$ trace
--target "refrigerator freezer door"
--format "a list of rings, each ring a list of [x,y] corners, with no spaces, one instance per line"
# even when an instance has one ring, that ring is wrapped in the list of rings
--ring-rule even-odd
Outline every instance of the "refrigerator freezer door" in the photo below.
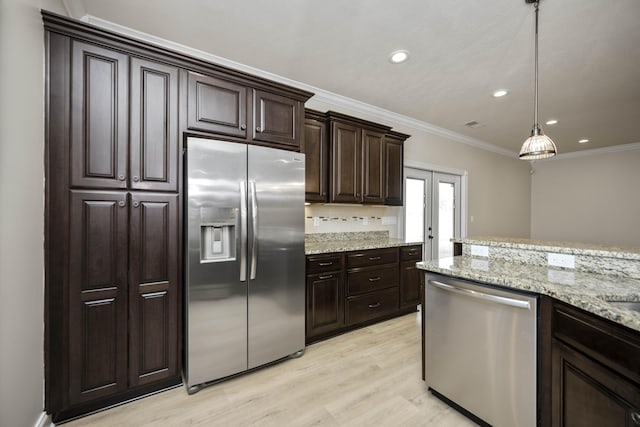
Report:
[[[246,262],[246,245],[240,240],[247,224],[242,222],[243,214],[241,196],[246,190],[246,145],[234,143],[196,138],[189,138],[187,142],[186,184],[187,248],[187,281],[186,296],[188,304],[187,317],[185,380],[190,387],[247,370],[247,282],[242,281],[241,268]]]
[[[248,146],[249,211],[248,216],[249,229],[248,266],[250,271],[248,307],[248,365],[250,369],[290,355],[305,348],[305,278],[304,233],[305,163],[303,154],[277,149],[254,146]]]

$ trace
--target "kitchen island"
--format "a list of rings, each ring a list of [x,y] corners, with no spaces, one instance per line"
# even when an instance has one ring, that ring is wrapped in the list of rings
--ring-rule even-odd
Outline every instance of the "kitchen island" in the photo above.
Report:
[[[543,242],[521,239],[478,238],[456,240],[462,247],[462,256],[418,263],[418,268],[427,272],[427,280],[462,280],[494,289],[514,291],[538,296],[537,319],[537,420],[531,420],[539,425],[640,425],[640,313],[632,307],[640,301],[640,250],[553,242]],[[485,351],[492,352],[491,343],[487,342]],[[431,327],[427,319],[425,329]]]

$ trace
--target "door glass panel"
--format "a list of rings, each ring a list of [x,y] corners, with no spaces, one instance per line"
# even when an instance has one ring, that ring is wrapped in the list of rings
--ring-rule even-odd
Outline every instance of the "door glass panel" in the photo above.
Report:
[[[454,183],[439,182],[438,191],[439,198],[438,203],[438,254],[439,258],[448,257],[453,256],[453,244],[450,240],[455,237],[455,230]]]
[[[421,179],[407,178],[406,183],[405,216],[405,237],[407,241],[416,242],[422,242],[424,238],[424,232],[425,214],[424,205],[425,181]]]

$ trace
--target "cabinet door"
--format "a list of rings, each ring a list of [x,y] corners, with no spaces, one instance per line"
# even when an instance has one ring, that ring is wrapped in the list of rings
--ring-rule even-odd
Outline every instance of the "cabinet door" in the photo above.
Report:
[[[362,148],[363,152],[363,174],[362,178],[363,184],[363,202],[371,204],[383,204],[385,199],[384,190],[384,176],[385,172],[384,165],[384,146],[383,142],[384,138],[383,134],[363,129],[362,134],[363,144]]]
[[[361,129],[355,126],[334,121],[331,125],[332,136],[330,145],[331,151],[331,187],[329,202],[358,203],[362,203],[361,189],[362,165],[361,134]]]
[[[302,103],[296,100],[282,96],[258,90],[254,90],[254,127],[253,140],[290,146],[298,150],[300,149],[299,135],[302,124],[303,110]]]
[[[179,239],[178,210],[178,194],[163,194],[131,193],[130,222],[129,314],[129,374],[131,386],[141,385],[178,375],[178,353],[179,347],[177,333],[179,324],[178,313],[178,274],[177,269],[179,261],[178,249]]]
[[[69,336],[69,396],[71,405],[109,396],[126,389],[127,385],[127,300],[126,290],[127,270],[127,209],[125,192],[100,192],[70,191],[70,217],[69,316],[68,320]]]
[[[424,275],[424,272],[416,267],[416,261],[406,261],[401,262],[400,271],[400,304],[401,308],[406,308],[412,306],[414,307],[421,303],[420,299],[421,293],[421,286]]]
[[[131,105],[130,128],[130,148],[131,188],[136,189],[171,191],[178,191],[178,96],[178,69],[164,64],[132,57],[131,62]]]
[[[403,142],[385,137],[385,183],[384,204],[388,205],[403,206]]]
[[[327,193],[326,189],[327,181],[327,162],[328,152],[326,128],[326,124],[316,120],[306,119],[304,129],[304,138],[303,151],[305,155],[305,200],[308,202],[327,202]]]
[[[567,427],[602,427],[631,426],[640,423],[640,388],[636,385],[577,351],[554,340],[552,354],[552,426]]]
[[[225,80],[188,71],[188,88],[187,125],[189,129],[233,136],[243,138],[247,138],[247,87]]]
[[[343,326],[344,324],[344,305],[342,272],[333,272],[307,276],[307,338],[324,333],[330,332]]]
[[[72,41],[71,74],[71,163],[71,186],[80,187],[123,188],[127,187],[128,124],[129,102],[128,73],[129,69],[128,56],[121,53],[86,43]]]

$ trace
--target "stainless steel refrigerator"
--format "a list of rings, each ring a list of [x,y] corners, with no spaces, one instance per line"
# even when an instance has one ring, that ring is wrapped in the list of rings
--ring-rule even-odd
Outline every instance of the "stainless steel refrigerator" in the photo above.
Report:
[[[204,384],[252,369],[291,355],[300,355],[305,345],[304,155],[289,151],[231,142],[188,137],[186,145],[185,181],[186,251],[186,319],[184,379],[189,392],[195,392]]]

